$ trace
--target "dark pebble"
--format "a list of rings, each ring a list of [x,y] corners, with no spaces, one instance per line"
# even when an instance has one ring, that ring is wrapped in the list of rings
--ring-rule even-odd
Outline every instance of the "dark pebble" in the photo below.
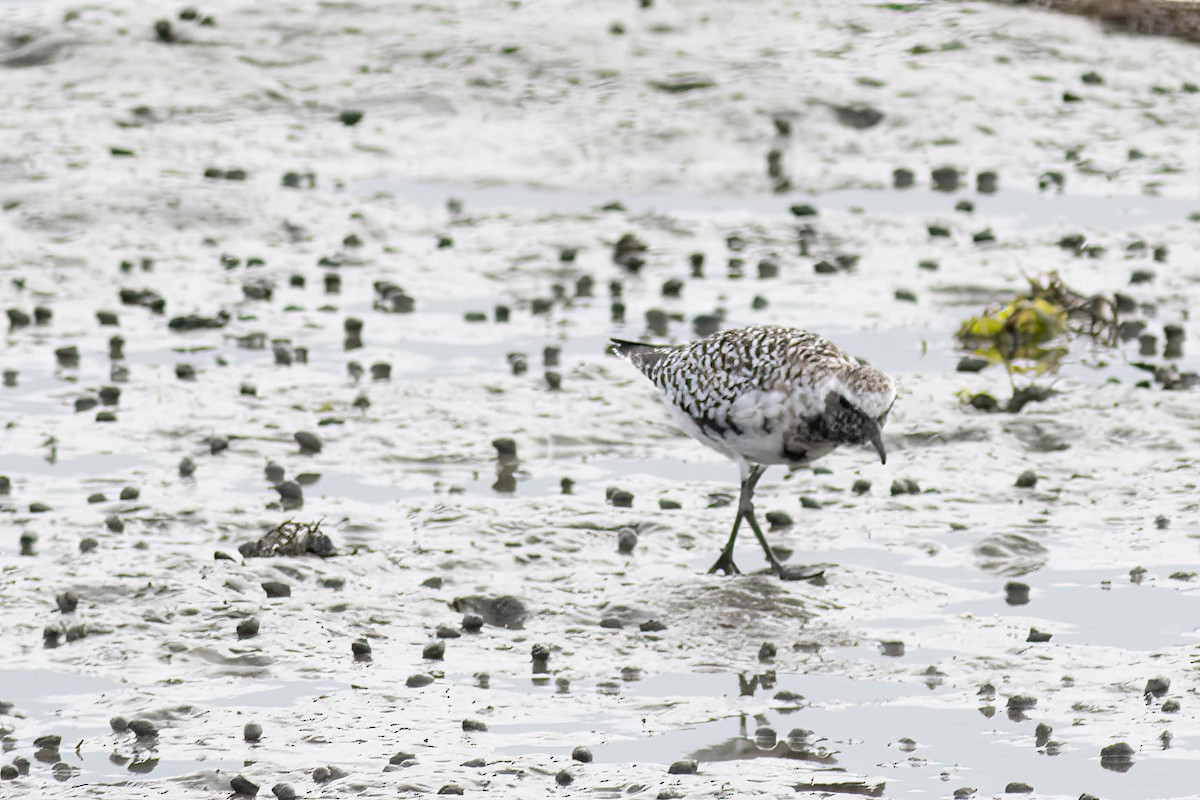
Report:
[[[1035,488],[1038,479],[1036,474],[1031,470],[1026,470],[1019,475],[1015,483],[1016,487],[1021,488]]]
[[[760,662],[768,662],[776,658],[777,652],[776,645],[770,642],[764,642],[760,647],[758,654],[758,658]]]
[[[278,800],[295,800],[297,794],[295,790],[290,784],[284,783],[278,783],[273,786],[271,790]]]
[[[905,168],[898,168],[893,171],[893,187],[896,189],[904,189],[913,186],[915,182],[915,175],[913,171]]]
[[[107,498],[104,494],[100,493],[92,493],[87,499],[88,504],[95,504],[107,502]]]
[[[360,110],[350,109],[340,111],[338,119],[344,126],[354,126],[364,117],[364,112]]]
[[[134,733],[137,737],[146,739],[153,738],[158,736],[158,730],[155,724],[149,720],[139,718],[132,720],[128,723],[128,729]]]
[[[1004,587],[1006,604],[1015,606],[1028,604],[1030,598],[1030,586],[1026,583],[1014,581],[1009,581]]]
[[[768,511],[764,516],[769,525],[773,529],[780,529],[790,527],[794,524],[792,517],[784,511]]]
[[[460,638],[462,634],[461,631],[453,627],[446,625],[439,625],[436,630],[436,637],[443,639],[455,639]]]
[[[477,614],[488,624],[511,629],[521,629],[529,613],[521,599],[510,595],[488,596],[474,595],[454,599],[452,605],[456,611],[465,613],[470,612]],[[467,619],[464,617],[464,629],[471,630],[466,627]]]
[[[0,780],[14,780],[19,776],[19,772],[17,768],[10,764],[6,764],[0,767]]]
[[[1044,723],[1038,723],[1035,729],[1035,747],[1044,747],[1049,742],[1053,731],[1051,726]]]
[[[639,624],[639,631],[650,633],[666,630],[667,626],[663,623],[654,619]]]
[[[956,371],[966,373],[978,373],[989,365],[990,362],[983,358],[975,356],[963,356],[958,362],[956,366]]]
[[[1035,627],[1031,627],[1028,635],[1026,641],[1032,643],[1042,643],[1049,642],[1052,637],[1052,633],[1041,631]]]
[[[80,360],[79,351],[75,345],[55,349],[55,353],[56,359],[61,366],[71,368],[78,366]]]
[[[1005,792],[1012,794],[1019,793],[1024,794],[1033,792],[1033,787],[1028,784],[1021,782],[1012,782],[1006,785]]]
[[[177,379],[185,381],[190,381],[195,380],[196,374],[194,366],[190,364],[182,363],[184,364],[177,364],[174,369]]]
[[[610,629],[619,629],[623,628],[623,623],[619,618],[611,617],[606,617],[601,619],[599,624],[601,628]]]
[[[364,640],[356,640],[351,644],[351,649],[354,656],[360,658],[371,655],[372,649],[369,643]]]
[[[260,626],[260,622],[257,617],[252,616],[239,622],[236,627],[236,632],[239,639],[251,638],[259,634]]]
[[[1170,678],[1159,676],[1148,679],[1144,691],[1144,695],[1151,695],[1159,697],[1163,696],[1169,691],[1171,684]]]
[[[996,192],[998,188],[998,176],[996,172],[990,171],[985,171],[978,174],[976,180],[976,189],[978,193],[985,194],[992,194]]]
[[[187,478],[192,476],[195,472],[196,466],[193,460],[189,457],[185,457],[180,462],[178,470],[181,477]]]
[[[628,508],[632,507],[634,496],[631,492],[624,490],[616,489],[609,495],[609,500],[614,507]]]
[[[692,775],[697,773],[698,769],[697,761],[688,759],[674,762],[670,766],[668,770],[668,774],[681,775]]]
[[[857,495],[861,495],[870,491],[872,485],[871,481],[864,479],[856,479],[852,486],[852,492]]]
[[[31,765],[28,759],[23,756],[16,756],[13,760],[12,764],[21,775],[28,775],[30,770]]]
[[[396,753],[389,758],[389,764],[394,765],[399,765],[407,761],[411,761],[415,759],[415,754],[402,751]]]
[[[391,365],[386,362],[378,362],[370,366],[370,371],[372,380],[379,381],[388,381],[391,377]]]
[[[283,501],[303,501],[303,490],[299,483],[295,481],[285,481],[278,484],[274,487]]]
[[[70,591],[65,591],[56,596],[55,600],[59,610],[62,613],[70,613],[75,611],[78,605],[79,599],[75,593]]]
[[[1029,710],[1037,706],[1037,699],[1031,696],[1019,695],[1013,695],[1008,698],[1007,703],[1008,710],[1023,711]]]
[[[897,289],[894,293],[895,300],[903,302],[917,302],[917,296],[913,291],[906,289]]]
[[[35,546],[38,538],[37,534],[26,531],[20,535],[19,540],[20,554],[23,556],[31,556],[35,555]],[[31,513],[35,510],[31,507]]]
[[[77,412],[87,411],[97,406],[99,402],[96,398],[88,397],[75,399],[74,406],[74,410]]]
[[[311,432],[302,431],[294,433],[294,438],[300,447],[301,454],[313,454],[321,452],[322,444],[319,438]]]
[[[434,677],[428,674],[418,673],[409,676],[406,680],[406,686],[410,688],[421,688],[434,682]]]
[[[123,716],[115,716],[110,719],[110,726],[113,731],[117,733],[121,733],[126,732],[129,728],[129,722]]]
[[[884,641],[880,642],[880,651],[882,655],[889,657],[903,657],[905,654],[905,646],[903,641],[894,640],[890,641]]]
[[[259,741],[262,737],[263,733],[263,729],[260,724],[251,722],[244,725],[243,736],[246,741],[253,742]]]
[[[678,510],[682,508],[682,504],[678,501],[666,498],[660,498],[658,502],[659,508],[663,510]]]
[[[496,451],[498,457],[504,459],[517,457],[517,447],[516,443],[513,439],[506,437],[494,439],[492,444]]]
[[[898,479],[893,481],[890,491],[892,496],[907,494],[919,494],[920,490],[918,484],[910,479]]]
[[[959,188],[960,174],[956,168],[949,166],[944,166],[932,170],[931,177],[934,189],[938,191],[949,192],[955,191]]]
[[[445,641],[438,640],[425,645],[422,651],[422,657],[429,660],[443,660],[445,652]]]
[[[61,736],[52,734],[36,737],[33,741],[34,746],[39,749],[52,750],[58,750],[61,744]]]
[[[439,789],[437,793],[439,795],[456,795],[460,796],[464,794],[463,788],[455,784],[446,784]]]
[[[622,529],[618,534],[617,541],[619,553],[627,555],[632,553],[638,542],[638,535],[633,530],[627,529]]]
[[[249,796],[254,796],[258,794],[259,786],[240,775],[236,775],[231,781],[231,790],[237,794]]]
[[[573,775],[567,770],[560,770],[556,775],[556,783],[560,786],[566,786],[571,784],[574,779]]]
[[[462,729],[466,732],[485,732],[488,730],[488,726],[482,721],[470,719],[464,719],[462,722]]]
[[[484,623],[483,618],[476,614],[466,614],[463,618],[461,625],[464,631],[471,633],[480,631]]]
[[[291,587],[286,583],[278,581],[266,581],[261,584],[264,591],[269,598],[291,597]]]
[[[588,747],[580,745],[575,747],[572,752],[571,756],[573,760],[583,763],[591,763],[593,759],[593,755]]]

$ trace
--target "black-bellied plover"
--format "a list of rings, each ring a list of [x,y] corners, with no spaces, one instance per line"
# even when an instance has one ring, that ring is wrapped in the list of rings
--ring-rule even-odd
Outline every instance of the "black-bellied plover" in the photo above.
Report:
[[[664,346],[612,339],[616,352],[628,359],[657,386],[667,407],[686,433],[738,463],[741,475],[741,490],[734,525],[727,543],[709,572],[736,573],[732,552],[742,519],[749,523],[775,573],[783,579],[805,577],[797,571],[787,569],[774,555],[755,517],[752,499],[755,486],[770,465],[781,464],[795,467],[809,464],[843,444],[872,444],[886,464],[882,428],[897,396],[892,380],[880,370],[843,352],[826,338],[803,330],[773,326],[757,326],[721,332],[687,344]]]

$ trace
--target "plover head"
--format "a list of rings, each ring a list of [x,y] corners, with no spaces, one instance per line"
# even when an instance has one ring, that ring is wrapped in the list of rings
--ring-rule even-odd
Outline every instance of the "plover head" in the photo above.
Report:
[[[882,439],[882,428],[896,399],[896,391],[891,381],[886,375],[867,364],[863,364],[843,380],[835,382],[826,395],[821,425],[829,439],[840,444],[858,444],[871,443],[879,454],[882,463],[886,463],[886,452]]]

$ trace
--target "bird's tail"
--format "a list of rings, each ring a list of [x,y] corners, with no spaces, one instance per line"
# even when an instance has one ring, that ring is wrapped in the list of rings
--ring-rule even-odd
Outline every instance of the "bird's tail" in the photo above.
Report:
[[[611,340],[613,352],[619,356],[627,359],[644,374],[672,348],[662,346],[613,338]]]

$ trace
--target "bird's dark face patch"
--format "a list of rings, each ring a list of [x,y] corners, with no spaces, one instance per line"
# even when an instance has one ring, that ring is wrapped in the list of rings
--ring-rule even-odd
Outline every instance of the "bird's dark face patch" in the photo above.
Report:
[[[864,413],[842,394],[830,391],[826,397],[824,412],[810,425],[811,429],[826,441],[841,444],[853,444],[860,445],[868,442],[875,446],[882,460],[887,461],[881,438],[881,421],[873,419]]]

